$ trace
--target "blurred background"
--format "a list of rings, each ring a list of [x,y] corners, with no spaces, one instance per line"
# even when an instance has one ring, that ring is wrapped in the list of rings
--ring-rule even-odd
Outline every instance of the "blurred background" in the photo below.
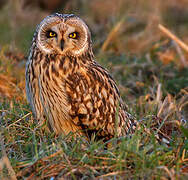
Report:
[[[46,179],[53,179],[52,173],[75,178],[80,177],[98,177],[102,179],[114,174],[114,178],[118,179],[118,172],[130,179],[188,179],[183,177],[184,173],[188,173],[188,155],[187,151],[188,143],[184,136],[188,137],[188,94],[188,0],[0,0],[0,159],[0,180],[2,171],[7,177],[7,170],[3,169],[1,151],[5,145],[4,151],[9,158],[18,178],[35,179],[34,175],[46,174]],[[130,113],[138,120],[143,122],[151,129],[151,133],[139,131],[133,138],[129,138],[116,146],[116,140],[111,142],[113,147],[108,151],[101,142],[95,142],[87,143],[79,140],[64,142],[67,140],[59,138],[50,133],[45,133],[31,115],[31,109],[26,101],[25,88],[25,65],[34,32],[36,27],[44,17],[54,12],[65,13],[73,13],[81,17],[88,25],[91,31],[95,58],[103,67],[107,68],[116,81],[123,99],[128,105]],[[183,48],[158,28],[159,23],[163,25],[185,44]],[[159,131],[170,143],[168,147],[156,142],[154,135],[158,135]]]
[[[90,28],[92,35],[93,47],[97,61],[110,70],[117,81],[121,91],[127,96],[131,98],[140,97],[150,86],[154,86],[154,82],[157,78],[159,82],[164,83],[165,88],[167,88],[168,93],[175,95],[183,88],[188,87],[188,75],[187,68],[188,56],[186,52],[159,30],[158,25],[159,23],[165,26],[185,43],[188,44],[188,0],[158,0],[154,1],[138,0],[52,0],[0,0],[0,98],[16,98],[16,100],[21,100],[25,99],[24,90],[25,85],[24,78],[24,69],[33,34],[38,23],[46,16],[54,12],[65,13],[73,13],[84,19]],[[162,76],[158,77],[159,73]]]
[[[136,0],[91,0],[93,1],[85,0],[32,0],[34,1],[26,0],[0,0],[0,43],[1,47],[6,44],[10,44],[25,53],[27,53],[34,30],[37,24],[46,16],[54,12],[65,13],[73,13],[78,15],[86,21],[91,30],[94,43],[94,46],[100,47],[104,42],[112,30],[119,22],[123,21],[110,43],[105,49],[106,50],[114,51],[116,53],[140,53],[149,49],[153,43],[161,39],[161,35],[157,27],[159,23],[165,25],[175,33],[179,37],[188,43],[188,0],[158,0],[154,1]]]

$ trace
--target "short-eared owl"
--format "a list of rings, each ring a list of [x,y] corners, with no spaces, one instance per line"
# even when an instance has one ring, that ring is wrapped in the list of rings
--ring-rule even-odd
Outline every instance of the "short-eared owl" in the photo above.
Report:
[[[82,19],[72,14],[60,14],[56,13],[45,18],[38,26],[34,35],[30,52],[26,66],[26,88],[27,98],[32,108],[34,115],[40,122],[47,121],[51,130],[59,135],[61,133],[66,134],[77,131],[88,136],[95,132],[98,137],[106,138],[109,139],[115,135],[120,136],[133,133],[136,126],[135,120],[127,113],[125,104],[123,105],[117,86],[107,70],[100,66],[95,60],[92,50],[91,37],[89,29]]]

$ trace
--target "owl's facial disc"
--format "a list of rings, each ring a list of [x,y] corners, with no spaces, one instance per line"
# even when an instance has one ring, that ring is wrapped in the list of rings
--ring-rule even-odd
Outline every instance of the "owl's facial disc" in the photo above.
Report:
[[[38,36],[38,45],[41,50],[45,51],[45,53],[54,53],[63,55],[67,55],[78,56],[85,52],[90,46],[90,33],[87,26],[80,18],[76,17],[68,19],[57,18],[52,17],[50,22],[49,18],[47,22],[47,23],[42,24],[39,31]]]

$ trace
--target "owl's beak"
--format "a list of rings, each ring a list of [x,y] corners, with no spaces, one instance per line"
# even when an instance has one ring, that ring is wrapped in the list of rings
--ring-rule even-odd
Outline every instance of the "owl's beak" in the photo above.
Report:
[[[64,40],[62,38],[60,42],[60,47],[63,52],[64,46]]]

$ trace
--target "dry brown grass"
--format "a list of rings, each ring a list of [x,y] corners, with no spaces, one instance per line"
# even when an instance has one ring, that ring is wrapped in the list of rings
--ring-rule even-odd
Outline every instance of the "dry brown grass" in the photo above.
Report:
[[[126,137],[111,139],[112,146],[107,149],[105,143],[94,141],[88,142],[83,138],[74,139],[74,136],[58,137],[43,130],[33,118],[30,108],[26,103],[25,92],[25,62],[32,36],[35,27],[49,12],[38,7],[24,5],[23,1],[14,0],[9,2],[0,13],[0,32],[2,36],[0,40],[0,122],[1,129],[0,166],[0,178],[25,179],[96,179],[108,179],[112,178],[119,179],[186,179],[188,175],[187,121],[188,117],[188,73],[187,69],[188,55],[187,51],[188,37],[187,30],[188,24],[186,20],[188,11],[188,0],[159,0],[155,1],[137,0],[119,0],[67,1],[58,12],[68,13],[73,12],[80,15],[89,24],[94,42],[94,49],[98,61],[108,68],[118,83],[122,96],[129,105],[131,113],[150,130],[139,129],[132,138]],[[163,25],[175,36],[169,36],[169,32],[163,34],[158,27],[158,23]],[[159,141],[157,137],[165,137],[167,141]]]

